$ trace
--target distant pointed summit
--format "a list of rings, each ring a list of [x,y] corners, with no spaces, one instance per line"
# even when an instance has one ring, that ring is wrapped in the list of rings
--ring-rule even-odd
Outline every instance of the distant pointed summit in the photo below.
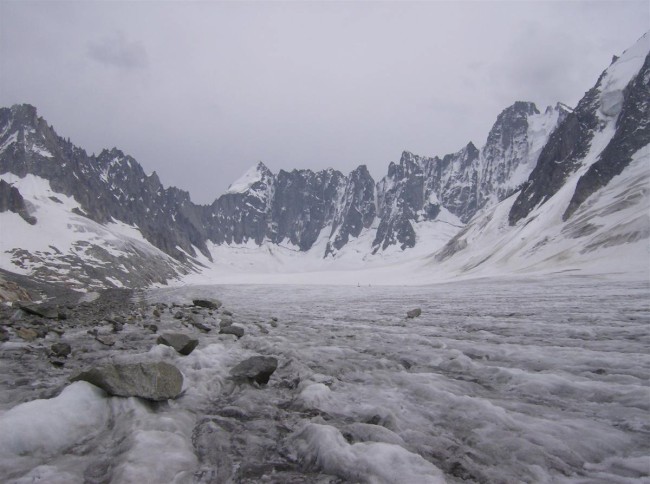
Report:
[[[252,188],[254,188],[257,183],[262,182],[267,179],[273,177],[273,173],[268,168],[262,161],[259,161],[248,170],[238,179],[230,185],[226,193],[232,194],[233,193],[242,193],[247,191]]]

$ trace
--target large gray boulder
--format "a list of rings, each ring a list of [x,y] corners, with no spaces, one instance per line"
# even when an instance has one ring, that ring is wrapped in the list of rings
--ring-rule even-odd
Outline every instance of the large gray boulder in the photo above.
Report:
[[[243,361],[231,369],[230,373],[234,380],[247,381],[251,383],[255,382],[262,386],[268,383],[270,376],[277,370],[278,361],[275,357],[255,356]]]
[[[92,369],[73,377],[70,381],[86,381],[106,391],[109,395],[127,397],[137,397],[154,401],[161,401],[178,397],[182,391],[183,377],[180,371],[173,365],[163,362],[151,363],[113,364],[102,367]]]
[[[182,333],[171,333],[167,332],[160,335],[157,340],[158,344],[169,346],[173,348],[179,353],[183,355],[188,355],[195,349],[198,344],[198,339],[194,338]]]

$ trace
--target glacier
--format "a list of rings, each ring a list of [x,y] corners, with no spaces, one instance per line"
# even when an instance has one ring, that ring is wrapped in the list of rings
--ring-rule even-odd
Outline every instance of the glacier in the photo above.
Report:
[[[162,404],[150,404],[136,398],[110,397],[85,382],[67,383],[69,371],[51,368],[36,356],[18,358],[30,344],[1,343],[0,357],[6,370],[0,381],[0,479],[6,483],[45,482],[360,482],[379,483],[498,482],[621,483],[642,482],[650,478],[649,443],[650,307],[648,281],[625,281],[615,277],[563,274],[552,279],[530,276],[491,278],[423,286],[190,286],[153,289],[133,295],[133,303],[146,308],[163,302],[169,305],[157,322],[160,330],[188,330],[173,315],[171,304],[190,303],[194,297],[218,297],[247,332],[244,337],[197,332],[199,347],[187,357],[153,343],[155,334],[126,350],[84,345],[84,330],[67,336],[74,348],[87,348],[82,360],[169,361],[181,370],[185,379],[183,396]],[[277,357],[280,365],[265,387],[238,384],[229,379],[227,371],[244,358],[258,354]],[[406,319],[406,311],[416,306],[423,310],[420,318]],[[15,379],[18,374],[30,374],[29,382]],[[132,341],[136,329],[124,329]]]

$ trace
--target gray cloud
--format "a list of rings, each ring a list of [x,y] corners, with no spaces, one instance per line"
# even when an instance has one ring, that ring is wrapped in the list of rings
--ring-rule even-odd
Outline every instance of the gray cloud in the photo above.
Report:
[[[321,169],[332,167],[347,173],[363,162],[377,180],[385,174],[389,161],[397,161],[403,149],[430,156],[456,152],[470,140],[480,147],[499,112],[516,100],[534,101],[541,108],[559,101],[574,105],[612,59],[637,40],[648,27],[646,1],[615,1],[349,2],[84,2],[54,1],[13,2],[0,0],[0,106],[30,101],[59,133],[93,153],[115,145],[136,158],[148,172],[157,171],[163,183],[189,190],[196,202],[209,203],[258,159],[274,170],[300,168]]]
[[[87,54],[90,59],[105,65],[115,67],[126,70],[134,70],[146,68],[148,64],[148,58],[146,49],[142,41],[131,41],[127,40],[122,32],[117,32],[109,36],[104,37],[98,40],[89,41],[87,47]]]

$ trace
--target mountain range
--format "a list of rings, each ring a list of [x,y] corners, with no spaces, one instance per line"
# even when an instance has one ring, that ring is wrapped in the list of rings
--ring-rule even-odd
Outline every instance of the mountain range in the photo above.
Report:
[[[347,174],[332,169],[271,172],[262,162],[257,163],[210,205],[195,205],[186,191],[162,185],[156,173],[147,175],[136,160],[115,148],[91,155],[65,138],[37,114],[36,107],[24,104],[0,109],[0,269],[77,287],[116,286],[146,286],[198,274],[212,274],[227,270],[249,270],[254,260],[281,261],[289,252],[297,267],[309,258],[310,269],[368,267],[414,259],[425,281],[428,273],[479,274],[494,271],[514,272],[548,267],[569,269],[581,261],[642,259],[648,265],[650,142],[650,36],[646,34],[607,68],[574,109],[560,103],[540,110],[534,103],[517,101],[499,114],[482,148],[470,142],[455,153],[425,158],[404,150],[398,163],[390,163],[386,175],[376,182],[363,164]]]

